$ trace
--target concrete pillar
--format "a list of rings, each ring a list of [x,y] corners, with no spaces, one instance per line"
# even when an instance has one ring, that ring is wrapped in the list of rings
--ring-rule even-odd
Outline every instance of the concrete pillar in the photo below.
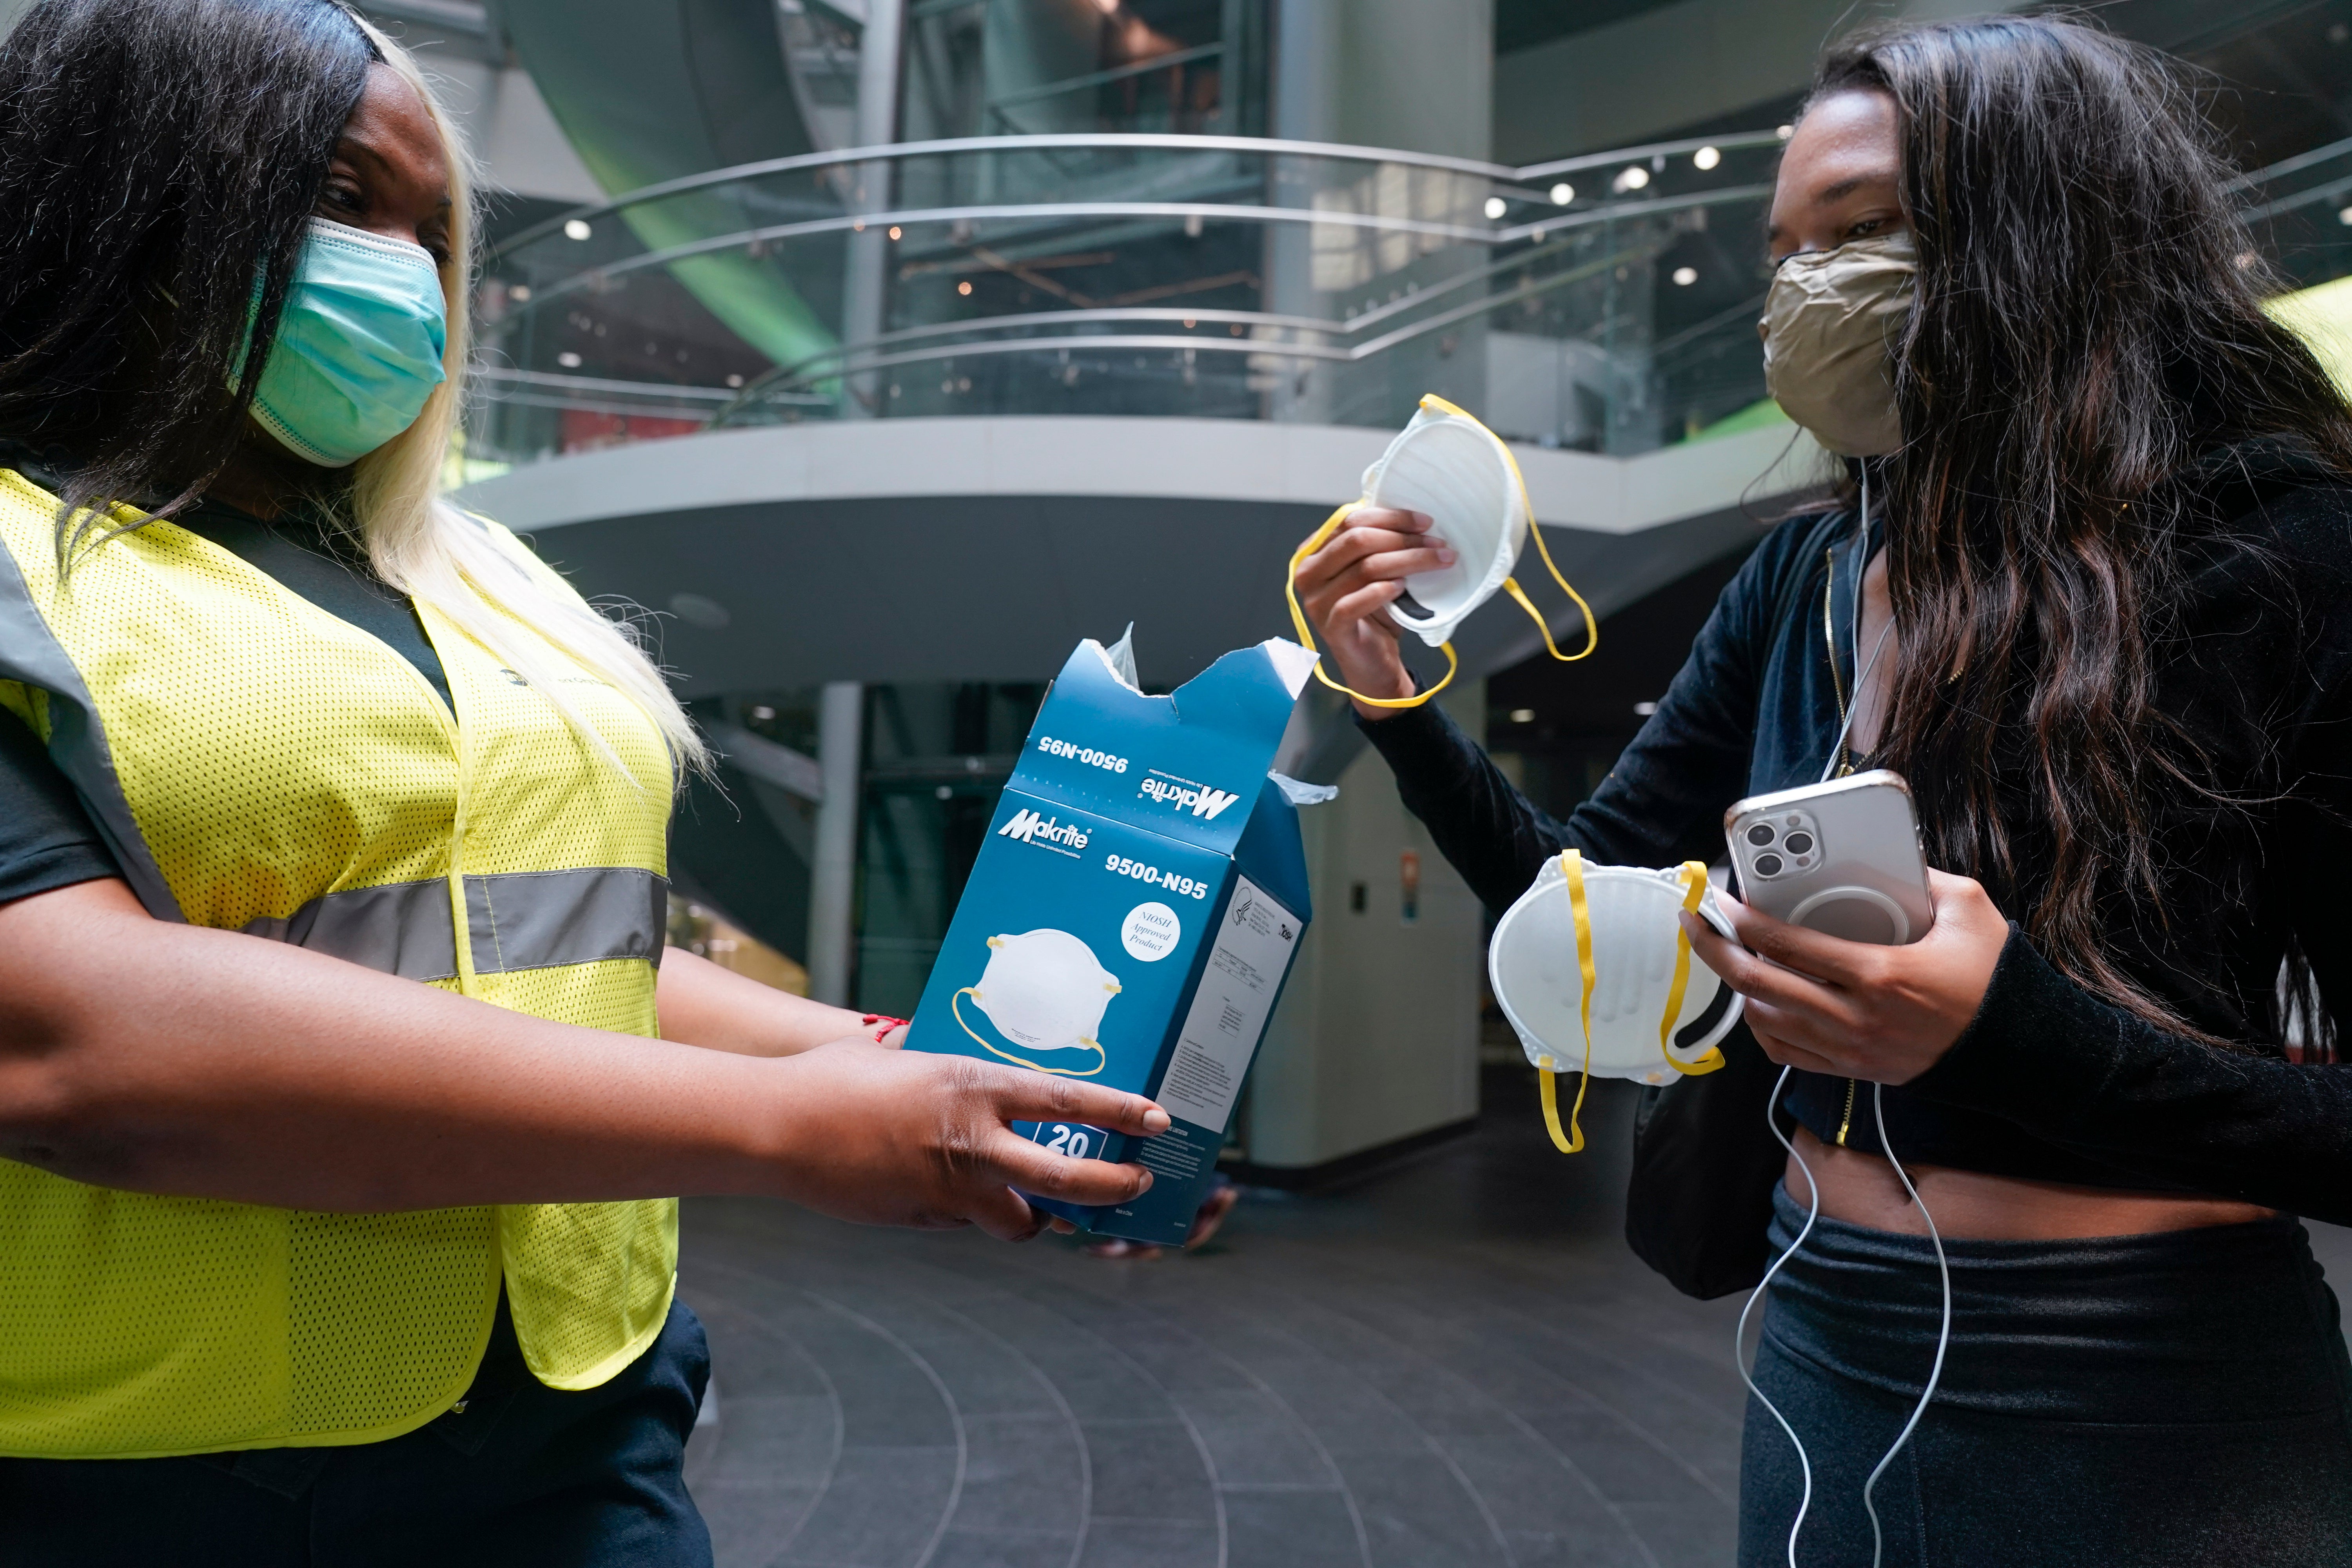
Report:
[[[857,681],[826,682],[821,696],[818,748],[823,793],[814,827],[808,946],[811,996],[815,1000],[844,1007],[850,1004],[855,947],[855,902],[859,805],[861,794],[864,688]]]
[[[906,0],[868,0],[861,45],[856,140],[860,148],[883,145],[895,141]],[[846,250],[842,334],[845,345],[867,343],[883,330],[888,259],[887,236],[873,226],[851,235]],[[886,211],[891,200],[893,165],[883,160],[858,165],[853,193],[853,208],[864,212]],[[841,408],[844,418],[869,418],[880,412],[880,379],[871,372],[847,376]]]

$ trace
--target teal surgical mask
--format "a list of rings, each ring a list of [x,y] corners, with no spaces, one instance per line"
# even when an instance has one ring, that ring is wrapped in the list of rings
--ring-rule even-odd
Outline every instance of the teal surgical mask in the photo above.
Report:
[[[446,379],[442,359],[446,341],[446,308],[439,272],[430,254],[420,246],[313,217],[269,358],[261,374],[251,412],[266,428],[297,456],[324,467],[344,468],[398,436],[415,422],[436,386]]]

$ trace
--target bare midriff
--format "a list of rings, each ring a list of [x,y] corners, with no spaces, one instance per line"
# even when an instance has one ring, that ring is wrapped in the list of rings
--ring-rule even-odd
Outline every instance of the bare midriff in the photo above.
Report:
[[[2276,1211],[2242,1202],[2196,1195],[2087,1187],[1907,1163],[1904,1165],[1940,1234],[1947,1239],[2050,1240],[2139,1235],[2247,1222],[2268,1217]],[[1800,1127],[1793,1142],[1821,1182],[1822,1214],[1850,1224],[1924,1237],[1927,1230],[1891,1163],[1877,1154],[1826,1144]],[[1809,1202],[1805,1171],[1792,1159],[1784,1171],[1786,1189],[1801,1205]]]

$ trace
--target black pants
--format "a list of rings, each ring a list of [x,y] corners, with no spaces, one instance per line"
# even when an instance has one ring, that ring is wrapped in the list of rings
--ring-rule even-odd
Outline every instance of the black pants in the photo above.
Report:
[[[547,1389],[528,1372],[503,1299],[487,1352],[465,1405],[396,1440],[339,1448],[282,1448],[144,1461],[0,1459],[0,1563],[8,1568],[410,1568],[424,1564],[494,1568],[710,1568],[711,1542],[682,1481],[683,1451],[709,1377],[708,1344],[694,1313],[677,1302],[655,1343],[604,1386],[575,1394]]]
[[[2146,1236],[2048,1243],[1947,1242],[1954,1294],[1950,1347],[1937,1399],[1874,1493],[1888,1568],[1998,1568],[2263,1564],[2287,1568],[2352,1566],[2352,1380],[2336,1306],[2298,1221],[2286,1218]],[[1772,1286],[1756,1380],[1802,1440],[1812,1468],[1812,1500],[1796,1554],[1802,1568],[1868,1568],[1873,1541],[1861,1489],[1916,1405],[1935,1353],[1940,1293],[1928,1242],[1823,1219]],[[1802,1484],[1797,1456],[1771,1415],[1750,1399],[1743,1447],[1740,1558],[1743,1568],[1784,1564]],[[1779,1194],[1772,1240],[1783,1251],[1803,1221],[1803,1209]]]

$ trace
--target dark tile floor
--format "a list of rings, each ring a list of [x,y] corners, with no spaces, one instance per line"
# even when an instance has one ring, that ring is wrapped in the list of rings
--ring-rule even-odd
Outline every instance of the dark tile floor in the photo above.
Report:
[[[688,1205],[682,1289],[713,1341],[717,1423],[698,1434],[688,1473],[715,1534],[720,1568],[1216,1568],[1497,1564],[1675,1564],[1729,1561],[1741,1397],[1729,1348],[1738,1303],[1685,1300],[1633,1261],[1619,1237],[1630,1098],[1613,1094],[1588,1111],[1589,1155],[1558,1156],[1528,1102],[1492,1111],[1477,1133],[1339,1193],[1299,1198],[1255,1190],[1210,1248],[1153,1263],[1101,1262],[1052,1238],[1013,1248],[971,1235],[924,1236],[849,1228],[777,1205],[717,1200]],[[1521,1100],[1507,1079],[1489,1099]]]
[[[1518,1075],[1491,1076],[1488,1113],[1475,1134],[1341,1192],[1303,1198],[1254,1190],[1211,1247],[1153,1263],[1102,1262],[1053,1238],[1010,1247],[971,1234],[919,1235],[847,1227],[772,1203],[704,1200],[688,1205],[681,1291],[709,1329],[717,1393],[688,1458],[688,1479],[712,1527],[719,1568],[1412,1568],[1729,1564],[1742,1395],[1731,1356],[1738,1302],[1684,1300],[1632,1258],[1619,1234],[1632,1096],[1604,1085],[1585,1116],[1590,1152],[1570,1159],[1552,1152]],[[2316,1237],[2337,1279],[2352,1271],[2352,1232]]]

